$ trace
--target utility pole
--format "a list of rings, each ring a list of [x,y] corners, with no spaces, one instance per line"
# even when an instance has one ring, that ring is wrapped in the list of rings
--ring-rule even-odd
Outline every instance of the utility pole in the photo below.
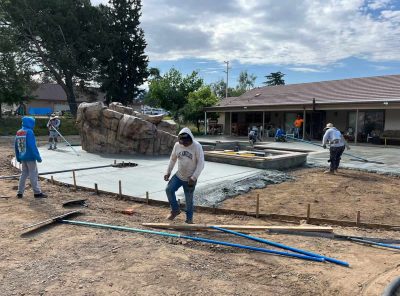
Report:
[[[226,99],[228,96],[228,87],[229,71],[229,61],[224,61],[224,62],[226,65],[226,71],[223,72],[226,72]]]

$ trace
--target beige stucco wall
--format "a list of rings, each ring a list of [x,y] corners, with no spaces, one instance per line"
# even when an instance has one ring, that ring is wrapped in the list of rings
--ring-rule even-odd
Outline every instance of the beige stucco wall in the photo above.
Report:
[[[392,110],[388,109],[385,113],[385,125],[384,130],[400,130],[400,110],[396,109]]]

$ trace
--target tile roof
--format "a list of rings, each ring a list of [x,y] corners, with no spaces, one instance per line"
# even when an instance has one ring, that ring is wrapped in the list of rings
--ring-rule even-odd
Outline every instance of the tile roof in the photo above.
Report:
[[[224,99],[218,104],[210,108],[218,108],[223,109],[232,107],[257,106],[309,105],[311,105],[314,97],[317,104],[354,103],[369,103],[384,101],[400,101],[400,75],[390,75],[384,76],[358,78],[308,83],[272,86],[257,88],[251,90],[238,97]]]

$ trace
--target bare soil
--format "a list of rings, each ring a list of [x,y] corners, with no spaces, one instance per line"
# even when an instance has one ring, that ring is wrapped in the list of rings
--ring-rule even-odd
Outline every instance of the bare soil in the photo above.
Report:
[[[42,190],[50,196],[44,200],[34,200],[31,189],[27,190],[23,199],[15,199],[17,180],[0,180],[0,295],[380,295],[387,284],[400,273],[400,252],[391,250],[324,238],[258,232],[254,235],[350,262],[351,267],[347,268],[332,264],[306,261],[171,238],[142,234],[58,224],[27,236],[21,236],[23,226],[68,211],[60,205],[65,201],[84,197],[89,205],[84,214],[73,219],[140,228],[142,222],[164,222],[169,210],[165,208],[118,200],[113,196],[102,195],[96,196],[88,192],[78,191],[41,181]],[[264,189],[254,191],[226,202],[224,206],[252,209],[255,195],[260,194],[263,211],[268,212],[304,215],[307,203],[313,203],[313,215],[334,218],[354,217],[357,208],[362,211],[362,216],[374,222],[395,224],[399,222],[398,179],[366,173],[347,171],[342,175],[326,177],[317,170],[304,169],[293,172],[296,181],[270,186]],[[283,224],[249,217],[202,214],[195,214],[195,222],[202,223],[269,225]],[[337,233],[373,237],[399,239],[399,232],[336,227]],[[0,175],[11,175],[19,172],[9,164],[13,153],[8,142],[0,145]],[[184,233],[208,238],[266,247],[259,244],[225,234],[213,233]],[[134,214],[130,216],[115,212],[128,207],[134,209]],[[183,222],[183,215],[177,217],[177,222]]]

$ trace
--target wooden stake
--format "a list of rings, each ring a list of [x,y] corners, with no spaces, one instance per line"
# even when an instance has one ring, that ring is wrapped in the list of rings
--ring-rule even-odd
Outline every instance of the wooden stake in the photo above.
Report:
[[[358,227],[360,224],[360,211],[357,211],[356,224]]]
[[[213,207],[213,214],[216,214],[216,205],[215,204],[211,207]]]
[[[257,194],[256,205],[256,218],[259,218],[259,194]]]
[[[307,219],[306,220],[308,224],[310,221],[311,206],[311,204],[308,204],[307,207]]]
[[[76,177],[75,171],[74,170],[72,171],[73,175],[73,180],[75,192],[77,190]]]
[[[150,192],[146,191],[146,204],[149,204],[149,193]]]
[[[117,160],[114,160],[114,165],[118,164],[117,163]]]
[[[54,184],[54,179],[52,175],[51,178],[51,182],[54,186],[55,182]]]
[[[95,192],[98,196],[99,195],[98,186],[98,184],[96,183],[94,183]]]
[[[122,183],[120,179],[119,181],[119,198],[123,199],[122,198]]]

